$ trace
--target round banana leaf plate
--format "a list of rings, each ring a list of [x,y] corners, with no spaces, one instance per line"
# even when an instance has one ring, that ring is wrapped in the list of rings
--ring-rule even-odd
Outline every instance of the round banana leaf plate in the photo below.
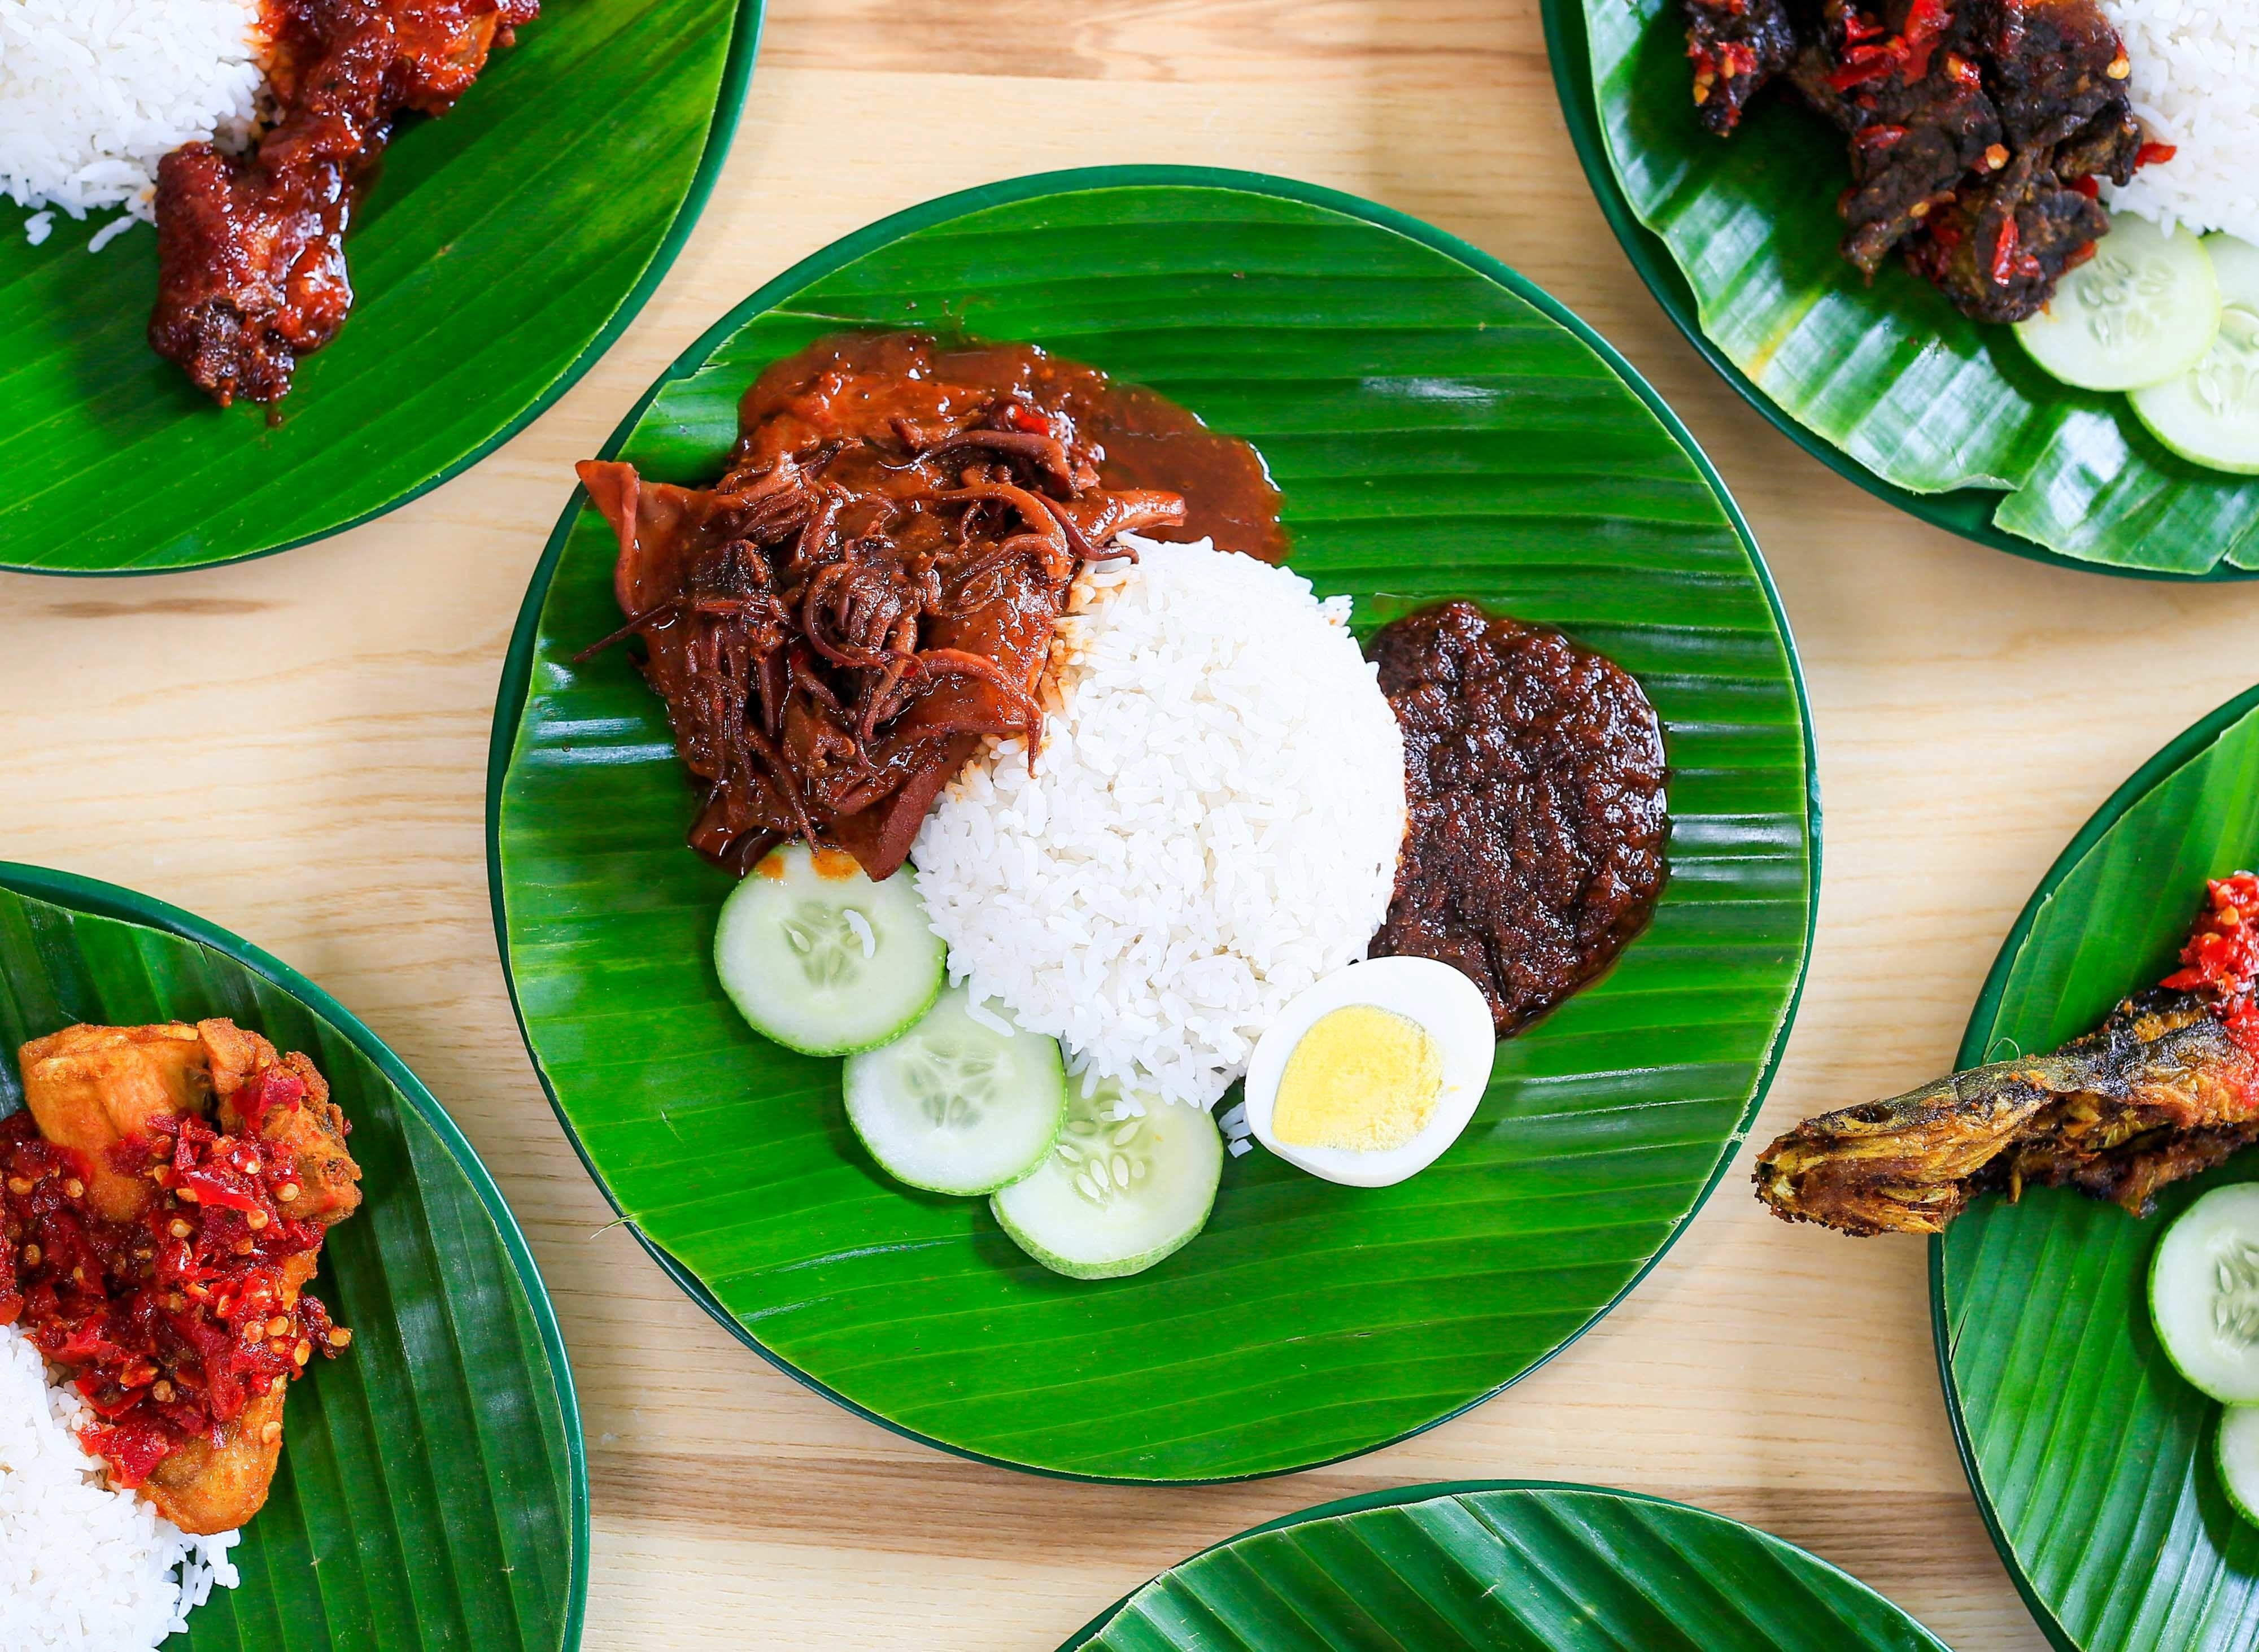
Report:
[[[313,1288],[355,1336],[350,1351],[291,1385],[281,1464],[268,1500],[231,1554],[242,1579],[196,1610],[166,1652],[573,1652],[581,1641],[589,1560],[588,1485],[578,1406],[555,1314],[524,1240],[490,1177],[461,1133],[422,1085],[374,1036],[317,986],[240,939],[160,901],[70,874],[0,862],[0,1114],[22,1106],[19,1045],[75,1022],[130,1024],[223,1016],[313,1058],[352,1123],[352,1150],[364,1170],[362,1209],[328,1235]]]
[[[1378,1652],[1486,1652],[1506,1648],[1553,1652],[1945,1652],[1944,1645],[1907,1614],[1848,1574],[1785,1541],[1721,1516],[1649,1495],[1535,1481],[1420,1485],[1329,1503],[1263,1525],[1178,1564],[1084,1627],[1059,1652],[1282,1652],[1353,1648]]]
[[[2141,427],[2121,395],[2077,391],[2042,374],[2004,327],[1974,324],[1894,260],[1869,285],[1836,251],[1843,231],[1832,205],[1849,179],[1841,137],[1776,89],[1762,94],[1732,139],[1714,138],[1695,119],[1681,0],[1540,0],[1555,81],[1571,135],[1604,214],[1642,279],[1690,342],[1755,408],[1806,452],[1885,502],[1978,544],[2050,563],[2139,577],[2233,580],[2259,573],[2259,480],[2209,471],[2174,457]]]
[[[2027,1188],[2017,1203],[1981,1200],[1930,1245],[1934,1328],[1947,1401],[1972,1488],[2008,1570],[2051,1642],[2066,1652],[2143,1652],[2259,1646],[2259,1530],[2234,1515],[2211,1462],[2220,1407],[2179,1378],[2154,1337],[2145,1297],[2151,1249],[2170,1219],[2210,1187],[2259,1178],[2259,1156],[2246,1151],[2206,1174],[2163,1190],[2147,1220],[2067,1190]],[[1986,982],[1959,1053],[1963,1066],[2049,1049],[2099,1023],[2120,998],[2168,973],[2211,878],[2259,865],[2259,689],[2253,689],[2181,736],[2134,777],[2082,830],[2024,909]]]
[[[95,254],[88,247],[109,212],[76,224],[63,216],[43,246],[28,244],[21,209],[0,203],[0,458],[11,481],[0,509],[0,569],[73,574],[144,573],[236,561],[309,543],[387,512],[467,468],[549,407],[622,334],[673,262],[719,174],[752,74],[762,0],[551,0],[443,119],[406,118],[346,240],[357,305],[334,343],[305,360],[274,415],[246,402],[222,411],[149,348],[145,331],[156,290],[156,235],[138,225]]]
[[[1638,673],[1663,715],[1672,770],[1672,879],[1654,924],[1608,978],[1502,1049],[1481,1115],[1441,1165],[1395,1188],[1357,1191],[1315,1180],[1260,1153],[1230,1160],[1208,1229],[1148,1273],[1094,1285],[1058,1278],[1020,1255],[980,1201],[914,1195],[880,1174],[845,1125],[838,1063],[798,1057],[752,1035],[724,999],[709,958],[728,880],[681,845],[694,810],[660,703],[616,652],[576,666],[574,655],[615,628],[610,531],[575,494],[530,588],[499,696],[489,783],[490,877],[499,939],[527,1042],[564,1123],[607,1195],[685,1290],[760,1352],[819,1390],[901,1432],[973,1456],[1060,1474],[1142,1480],[1215,1479],[1293,1470],[1371,1449],[1446,1419],[1521,1376],[1593,1323],[1652,1264],[1714,1184],[1768,1080],[1802,979],[1819,825],[1802,694],[1784,618],[1747,530],[1691,438],[1618,356],[1550,299],[1479,252],[1381,207],[1279,179],[1180,168],[1112,168],[1021,179],[926,204],[848,238],[757,292],[676,363],[605,448],[663,481],[710,481],[734,439],[736,403],[761,366],[840,328],[921,326],[1034,343],[1158,390],[1263,451],[1284,494],[1296,569],[1324,592],[1353,595],[1360,629],[1445,595],[1563,627]]]

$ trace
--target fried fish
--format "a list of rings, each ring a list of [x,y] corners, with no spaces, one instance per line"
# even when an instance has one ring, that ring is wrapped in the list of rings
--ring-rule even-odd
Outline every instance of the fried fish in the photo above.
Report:
[[[2259,1008],[2254,1008],[2253,975],[2259,967],[2259,878],[2243,872],[2211,885],[2209,906],[2183,956],[2183,966],[2157,988],[2122,1001],[2099,1029],[2045,1055],[2000,1061],[1939,1079],[1902,1096],[1819,1115],[1783,1136],[1759,1155],[1754,1178],[1759,1196],[1786,1221],[1812,1221],[1850,1234],[1939,1233],[1978,1195],[1999,1190],[2013,1200],[2026,1185],[2065,1186],[2147,1215],[2157,1188],[2208,1169],[2259,1137]]]

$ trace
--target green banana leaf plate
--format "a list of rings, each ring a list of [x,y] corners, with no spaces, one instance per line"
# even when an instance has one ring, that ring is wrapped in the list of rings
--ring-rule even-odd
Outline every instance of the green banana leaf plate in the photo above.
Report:
[[[2178,1378],[2154,1337],[2146,1303],[2151,1248],[2171,1219],[2209,1187],[2259,1178],[2259,1155],[2246,1152],[2204,1176],[2163,1190],[2149,1220],[2064,1190],[2028,1189],[2017,1204],[1981,1200],[1930,1246],[1933,1320],[1948,1406],[1977,1499],[2012,1576],[2051,1642],[2066,1652],[2219,1652],[2259,1645],[2259,1530],[2234,1516],[2211,1461],[2220,1408]],[[2212,715],[2163,751],[2100,809],[2056,863],[2013,929],[1978,1002],[1959,1055],[1963,1066],[2050,1048],[2098,1023],[2120,997],[2168,973],[2209,878],[2259,865],[2259,688]]]
[[[673,262],[719,174],[752,68],[763,0],[552,0],[445,118],[409,121],[392,145],[347,243],[357,307],[333,345],[305,360],[275,419],[253,404],[219,410],[148,348],[144,331],[156,288],[156,236],[138,226],[93,256],[86,249],[100,222],[62,219],[44,246],[27,245],[19,209],[0,204],[0,460],[12,481],[0,508],[0,569],[73,574],[146,573],[240,560],[309,543],[387,512],[467,468],[548,408],[622,334]]]
[[[0,1114],[23,1105],[15,1052],[24,1042],[77,1022],[125,1024],[223,1015],[313,1057],[353,1124],[353,1150],[365,1170],[362,1210],[326,1241],[315,1287],[355,1337],[351,1351],[292,1385],[281,1463],[268,1501],[232,1554],[242,1582],[196,1610],[166,1652],[573,1652],[580,1645],[588,1581],[589,1502],[580,1417],[566,1352],[549,1299],[517,1223],[470,1145],[429,1093],[374,1035],[321,989],[244,941],[160,901],[68,873],[0,862]]]
[[[1540,0],[1556,85],[1572,140],[1606,217],[1643,280],[1689,341],[1769,420],[1812,455],[1881,499],[1969,540],[2038,560],[2140,577],[2228,580],[2259,573],[2259,478],[2232,477],[2179,460],[2149,435],[2120,396],[2080,391],[2054,381],[2030,361],[2006,329],[1973,324],[1894,260],[1870,287],[1836,252],[1842,231],[1831,205],[1849,179],[1840,137],[1786,98],[1768,92],[1730,140],[1712,138],[1694,119],[1679,0]]]
[[[1792,1544],[1727,1518],[1664,1499],[1627,1492],[1537,1482],[1428,1485],[1325,1504],[1257,1527],[1173,1567],[1085,1627],[1059,1652],[1947,1652],[1942,1641],[1858,1580]]]
[[[1785,620],[1746,528],[1691,438],[1614,352],[1550,299],[1482,253],[1404,217],[1336,193],[1246,174],[1144,167],[1050,174],[948,196],[854,234],[757,292],[676,362],[605,448],[664,481],[711,480],[734,438],[736,402],[762,365],[842,327],[924,325],[1039,344],[1158,390],[1262,449],[1284,494],[1296,569],[1324,592],[1352,594],[1365,630],[1428,599],[1462,595],[1568,630],[1638,673],[1663,715],[1673,769],[1673,879],[1655,922],[1608,979],[1503,1048],[1478,1122],[1438,1167],[1393,1189],[1354,1191],[1310,1178],[1260,1153],[1230,1161],[1208,1230],[1146,1274],[1094,1285],[1061,1280],[1020,1255],[979,1201],[915,1195],[880,1175],[844,1123],[838,1063],[798,1057],[752,1035],[724,999],[709,959],[726,879],[681,845],[693,808],[661,707],[617,651],[576,666],[574,654],[615,628],[609,530],[574,495],[533,579],[499,694],[489,779],[490,878],[500,944],[529,1046],[561,1119],[608,1196],[679,1284],[753,1347],[818,1390],[905,1434],[977,1457],[1058,1474],[1172,1482],[1286,1471],[1371,1449],[1448,1418],[1521,1376],[1593,1323],[1652,1264],[1715,1183],[1768,1081],[1803,977],[1820,827],[1802,692]]]

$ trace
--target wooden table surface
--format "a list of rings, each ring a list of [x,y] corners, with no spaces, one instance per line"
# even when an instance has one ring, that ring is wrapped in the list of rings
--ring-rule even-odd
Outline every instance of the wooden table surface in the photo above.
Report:
[[[2052,570],[1966,545],[1892,512],[1792,448],[1707,369],[1643,289],[1591,200],[1557,111],[1534,0],[776,0],[733,155],[688,249],[627,336],[555,409],[477,469],[374,524],[282,557],[205,573],[113,582],[0,577],[0,704],[8,707],[0,855],[99,876],[182,905],[253,940],[324,983],[391,1044],[463,1123],[526,1227],[562,1318],[585,1413],[595,1501],[588,1648],[994,1648],[1046,1652],[1098,1609],[1177,1558],[1261,1520],[1345,1494],[1428,1479],[1546,1477],[1657,1492],[1756,1522],[1848,1567],[1965,1652],[2042,1648],[1976,1516],[1946,1426],[1932,1352],[1922,1244],[1785,1228],[1748,1196],[1746,1153],[1661,1266],[1593,1334],[1504,1397],[1407,1443],[1321,1471],[1237,1486],[1156,1491],[1062,1484],[973,1464],[907,1442],[804,1391],[723,1334],[618,1231],[545,1106],[510,1014],[486,901],[482,802],[489,719],[510,623],[573,476],[659,369],[730,305],[796,260],[877,217],[956,188],[1058,166],[1158,160],[1259,168],[1357,192],[1443,226],[1518,267],[1610,338],[1684,417],[1749,513],[1795,627],[1813,698],[1827,811],[1825,885],[1808,991],[1758,1138],[1810,1112],[1902,1089],[1949,1065],[1972,999],[2014,912],[2079,822],[2153,750],[2253,680],[2259,585],[2181,588]]]

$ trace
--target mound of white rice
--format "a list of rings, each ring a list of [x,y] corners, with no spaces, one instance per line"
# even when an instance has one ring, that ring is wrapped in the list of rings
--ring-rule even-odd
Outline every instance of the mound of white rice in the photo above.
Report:
[[[196,139],[240,143],[249,132],[264,83],[257,0],[0,0],[0,189],[24,207],[56,207],[80,219],[92,210],[123,206],[126,212],[96,236],[94,251],[138,220],[153,221],[154,175],[161,157]],[[42,210],[25,220],[26,234],[36,246],[51,232],[54,214]]]
[[[235,1587],[239,1575],[225,1556],[239,1534],[195,1539],[182,1533],[137,1495],[108,1488],[101,1463],[82,1449],[75,1430],[89,1418],[75,1391],[49,1387],[45,1362],[18,1327],[0,1327],[0,1647],[10,1652],[142,1652],[186,1626],[186,1613],[207,1599],[213,1586]]]
[[[2121,32],[2133,68],[2129,85],[2133,107],[2154,141],[2177,146],[2175,158],[2145,167],[2123,189],[2105,185],[2105,202],[2113,210],[2130,210],[2166,225],[2180,223],[2201,232],[2220,231],[2259,245],[2259,4],[2252,0],[2104,0],[2105,8]]]
[[[1316,600],[1304,579],[1246,556],[1137,540],[1141,561],[1088,576],[1079,613],[1062,623],[1058,701],[1030,775],[1021,740],[999,742],[943,794],[912,853],[933,926],[948,943],[951,975],[1008,1010],[1020,1026],[1058,1036],[1080,1071],[1141,1086],[1175,1101],[1209,1105],[1244,1072],[1255,1041],[1293,996],[1326,973],[1361,958],[1386,910],[1406,822],[1403,751],[1397,723],[1347,626],[1349,599]]]

